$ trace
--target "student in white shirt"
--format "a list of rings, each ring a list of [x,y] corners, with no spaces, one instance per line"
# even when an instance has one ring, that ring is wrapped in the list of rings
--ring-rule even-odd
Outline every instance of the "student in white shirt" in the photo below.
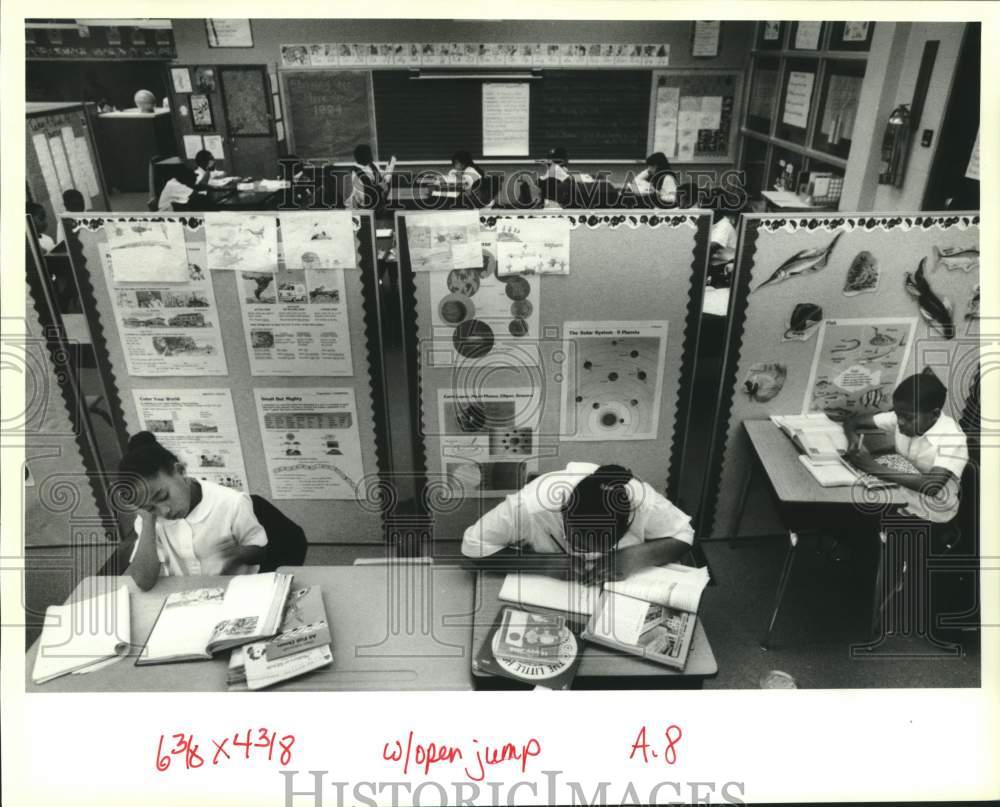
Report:
[[[958,514],[960,482],[968,457],[966,436],[954,419],[942,413],[948,390],[930,369],[901,381],[893,394],[893,411],[853,417],[845,421],[844,428],[849,444],[848,459],[860,470],[898,484],[908,502],[901,513],[936,523],[948,523]],[[878,463],[863,447],[861,430],[877,428],[893,435],[895,450],[916,467],[918,473],[903,473],[890,470]]]
[[[672,206],[676,204],[677,198],[677,178],[671,167],[669,160],[661,151],[649,155],[646,159],[646,168],[635,177],[635,186],[639,192],[655,194],[657,201],[662,204]]]
[[[545,161],[546,169],[538,178],[538,184],[544,208],[558,208],[572,207],[573,189],[573,180],[568,169],[568,154],[566,149],[562,147],[555,147],[549,150]]]
[[[633,477],[630,471],[620,466],[570,462],[564,470],[543,474],[503,501],[465,531],[461,553],[477,567],[511,565],[511,558],[524,558],[521,548],[543,556],[528,563],[531,569],[549,574],[564,574],[569,558],[571,570],[578,579],[594,582],[625,577],[637,570],[678,560],[690,549],[694,539],[690,518],[649,485]]]
[[[142,590],[149,590],[160,576],[181,575],[227,575],[256,573],[265,556],[267,536],[254,514],[249,495],[210,482],[196,480],[186,474],[184,465],[149,432],[140,432],[131,438],[118,469],[136,485],[137,503],[143,511],[137,518],[135,527],[138,537],[126,572]]]
[[[181,166],[175,175],[167,180],[160,194],[156,208],[160,212],[170,212],[176,209],[184,209],[189,206],[193,207],[197,200],[195,192],[195,176],[193,171],[186,166]]]
[[[345,207],[352,209],[376,209],[382,207],[385,203],[393,170],[395,166],[395,156],[391,157],[390,161],[384,173],[379,169],[375,162],[370,146],[362,144],[355,147],[353,154],[355,162],[352,168],[352,191]]]
[[[458,150],[451,156],[452,168],[444,178],[449,185],[460,185],[463,191],[470,191],[482,180],[482,173],[474,163],[470,153],[464,150]]]
[[[44,232],[48,225],[46,209],[40,204],[35,202],[28,202],[26,206],[26,213],[32,217],[38,238],[38,242],[43,254],[47,254],[56,246],[51,236]]]

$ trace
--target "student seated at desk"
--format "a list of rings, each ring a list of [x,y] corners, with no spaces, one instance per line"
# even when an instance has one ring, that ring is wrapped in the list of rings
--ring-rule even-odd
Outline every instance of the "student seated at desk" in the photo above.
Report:
[[[452,168],[445,176],[445,182],[452,186],[460,186],[463,191],[473,190],[482,181],[482,172],[474,163],[470,153],[464,150],[458,150],[451,156]]]
[[[549,151],[545,161],[546,169],[538,178],[537,183],[540,190],[543,207],[550,208],[563,208],[572,206],[573,198],[573,180],[568,170],[568,155],[566,149],[561,147],[554,147]]]
[[[222,174],[213,170],[215,166],[215,161],[214,157],[210,151],[203,149],[198,151],[195,157],[195,188],[201,188],[209,186],[209,181],[217,173]]]
[[[930,369],[903,379],[893,392],[893,411],[850,417],[843,425],[848,441],[847,459],[860,470],[899,485],[908,503],[901,512],[934,523],[947,523],[957,515],[959,506],[959,485],[968,457],[966,436],[954,419],[942,413],[948,390]],[[914,465],[918,473],[904,473],[891,470],[877,462],[863,446],[864,429],[878,429],[894,436],[895,451]]]
[[[353,154],[355,162],[352,168],[352,191],[346,205],[347,209],[377,209],[384,206],[387,198],[391,176],[395,166],[395,156],[391,157],[390,161],[384,173],[376,166],[370,146],[362,144],[355,147]]]
[[[180,210],[203,210],[209,206],[203,190],[196,190],[195,172],[186,166],[180,166],[177,171],[176,175],[167,180],[160,194],[157,204],[157,211],[162,212],[168,212]]]
[[[661,152],[655,152],[646,157],[646,168],[635,177],[634,182],[637,191],[641,193],[655,194],[658,201],[663,204],[673,206],[677,201],[677,176],[673,170],[667,157]]]
[[[568,555],[570,571],[579,580],[594,583],[625,577],[641,569],[676,561],[688,552],[695,538],[689,517],[648,484],[633,477],[630,471],[620,466],[572,462],[563,470],[543,474],[506,499],[464,532],[462,554],[477,568],[512,565],[511,559],[521,557],[518,547],[547,556],[530,565],[532,571],[560,576],[566,572]]]
[[[119,465],[119,471],[130,476],[137,485],[137,503],[143,512],[136,517],[135,528],[138,537],[125,573],[131,576],[142,590],[149,590],[159,576],[254,574],[264,558],[267,536],[254,514],[250,497],[235,490],[187,476],[184,465],[149,432],[140,432],[130,439],[126,453]]]
[[[48,228],[47,214],[45,209],[41,204],[29,201],[26,205],[26,213],[32,218],[38,238],[38,242],[43,254],[47,254],[56,246],[51,236],[44,232]]]

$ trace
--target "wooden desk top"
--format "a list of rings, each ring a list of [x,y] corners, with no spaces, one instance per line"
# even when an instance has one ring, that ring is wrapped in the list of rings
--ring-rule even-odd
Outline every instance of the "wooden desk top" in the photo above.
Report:
[[[854,505],[861,495],[851,487],[824,487],[819,485],[798,459],[798,451],[790,439],[769,420],[744,420],[743,425],[757,456],[774,489],[775,493],[782,504],[839,504]],[[907,503],[899,488],[888,488],[879,491],[879,496],[889,496],[892,504],[902,505]]]
[[[333,640],[334,662],[331,667],[276,685],[272,690],[317,691],[471,689],[470,646],[473,576],[453,567],[365,566],[281,568],[295,576],[294,585],[321,585]],[[225,691],[229,651],[210,660],[135,667],[134,662],[149,634],[165,597],[175,591],[226,584],[226,577],[162,577],[150,592],[140,592],[130,577],[87,577],[78,585],[67,602],[78,601],[126,583],[131,590],[131,637],[134,647],[129,657],[87,675],[66,675],[41,685],[32,684],[31,673],[40,642],[36,641],[26,655],[26,692],[172,692]]]
[[[685,671],[678,671],[660,664],[589,642],[583,642],[583,655],[575,679],[624,678],[636,679],[661,677],[668,678],[707,678],[717,674],[718,666],[700,619],[698,619]],[[473,656],[485,640],[502,607],[509,604],[499,600],[498,596],[505,577],[503,573],[479,573],[475,598],[476,610],[472,641]],[[480,679],[495,678],[473,670],[473,676]]]
[[[819,205],[810,203],[796,193],[789,191],[762,191],[761,194],[769,205],[778,210],[792,212],[812,212],[835,211],[838,206],[829,204]]]

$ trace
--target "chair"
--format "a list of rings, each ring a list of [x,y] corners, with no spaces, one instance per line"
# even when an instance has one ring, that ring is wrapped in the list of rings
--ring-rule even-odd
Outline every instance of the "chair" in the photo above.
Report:
[[[268,542],[264,560],[260,565],[260,573],[272,572],[281,566],[301,566],[304,562],[308,547],[306,536],[302,528],[286,516],[266,499],[252,493],[251,498],[254,514],[268,536]]]

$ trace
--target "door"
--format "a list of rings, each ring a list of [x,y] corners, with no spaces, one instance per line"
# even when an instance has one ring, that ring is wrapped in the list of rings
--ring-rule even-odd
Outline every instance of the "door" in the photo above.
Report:
[[[228,154],[231,164],[230,170],[237,175],[258,178],[272,178],[278,175],[278,152],[274,132],[273,112],[266,68],[262,65],[220,66],[219,74],[222,93]]]

